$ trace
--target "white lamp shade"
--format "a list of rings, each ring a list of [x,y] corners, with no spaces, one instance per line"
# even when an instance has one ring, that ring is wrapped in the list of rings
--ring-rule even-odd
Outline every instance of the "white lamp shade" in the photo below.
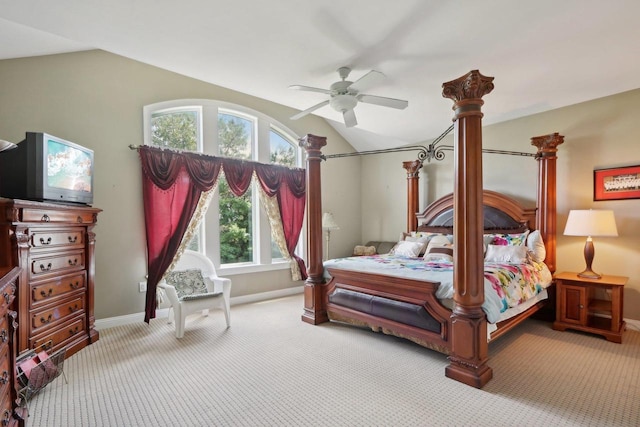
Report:
[[[612,210],[571,210],[569,214],[564,232],[564,235],[575,236],[618,236],[614,214]]]
[[[332,230],[339,229],[339,227],[337,223],[336,223],[332,213],[326,212],[323,214],[322,221],[322,228],[326,230]]]

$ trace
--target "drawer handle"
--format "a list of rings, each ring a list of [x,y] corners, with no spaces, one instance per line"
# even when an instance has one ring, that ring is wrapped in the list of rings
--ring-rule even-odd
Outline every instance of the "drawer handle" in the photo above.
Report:
[[[8,331],[5,329],[3,329],[1,333],[0,331],[0,340],[4,343],[6,343],[8,340]]]
[[[40,267],[41,271],[50,271],[52,267],[52,263],[48,263],[46,267],[42,264],[40,264]]]
[[[80,288],[81,286],[79,282],[80,281],[75,281],[77,282],[73,282],[69,283],[70,287],[74,290]]]
[[[72,261],[71,259],[68,260],[68,264],[71,266],[75,266],[79,263],[78,262],[77,258]]]
[[[69,312],[72,313],[78,310],[79,309],[78,304],[76,304],[72,307],[73,306],[69,306]]]
[[[53,288],[49,288],[48,292],[46,292],[43,290],[40,291],[41,296],[45,298],[51,296],[53,292]]]
[[[77,223],[82,223],[83,221],[81,216],[77,216]]]
[[[46,324],[50,323],[54,315],[50,314],[49,315],[46,319],[43,317],[40,318],[41,325],[42,324]]]
[[[582,309],[584,308],[584,305],[583,304],[579,304],[579,308]]]
[[[45,239],[41,237],[39,240],[42,245],[47,245],[51,244],[52,240],[51,236],[50,238],[49,236],[45,241]]]
[[[76,235],[74,236],[68,236],[68,239],[69,243],[75,243],[77,242],[77,238],[78,236]]]
[[[42,216],[41,221],[44,222],[50,222],[50,217],[46,214]]]
[[[8,383],[9,379],[9,373],[6,369],[5,371],[3,371],[2,375],[0,378],[0,383],[4,384],[3,385]]]
[[[79,332],[79,328],[77,325],[74,329],[70,329],[69,332],[70,335],[74,335]]]

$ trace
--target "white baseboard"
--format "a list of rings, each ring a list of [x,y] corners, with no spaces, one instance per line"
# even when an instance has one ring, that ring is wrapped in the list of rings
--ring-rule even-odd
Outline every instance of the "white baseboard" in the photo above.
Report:
[[[279,298],[302,293],[304,288],[300,285],[295,287],[278,290],[230,298],[230,306],[256,302]],[[101,319],[95,320],[95,328],[98,330],[142,322],[144,321],[144,312]],[[168,317],[169,308],[164,308],[156,310],[156,318]]]
[[[625,319],[626,325],[628,330],[640,331],[640,320],[630,319]]]

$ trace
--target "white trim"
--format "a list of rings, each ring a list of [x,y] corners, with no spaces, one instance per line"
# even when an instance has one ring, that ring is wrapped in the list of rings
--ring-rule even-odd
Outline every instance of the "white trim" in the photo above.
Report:
[[[303,285],[294,287],[242,296],[234,297],[230,298],[230,305],[235,305],[258,302],[278,298],[289,296],[302,293],[304,289]],[[138,323],[144,320],[144,312],[95,320],[95,329],[99,330],[104,329]],[[169,309],[164,308],[156,310],[156,318],[167,318]]]
[[[640,331],[640,320],[630,319],[624,319],[628,330]]]

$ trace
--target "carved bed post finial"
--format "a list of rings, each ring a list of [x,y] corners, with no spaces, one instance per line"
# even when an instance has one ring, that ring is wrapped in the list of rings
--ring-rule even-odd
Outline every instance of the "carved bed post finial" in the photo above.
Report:
[[[307,229],[308,252],[307,256],[308,268],[308,277],[304,286],[304,311],[301,319],[306,323],[317,324],[328,321],[328,317],[322,292],[323,279],[322,244],[322,214],[321,191],[321,178],[320,167],[322,159],[321,149],[326,145],[326,138],[309,134],[299,139],[299,146],[305,149],[307,153],[306,167]]]
[[[454,149],[455,165],[454,202],[454,249],[454,306],[451,318],[452,322],[450,363],[446,369],[445,376],[481,389],[492,377],[492,369],[487,365],[488,357],[487,328],[486,317],[481,307],[484,301],[483,221],[482,148],[482,97],[493,89],[493,78],[485,76],[474,70],[459,78],[443,84],[443,96],[454,100]]]
[[[537,147],[536,158],[538,162],[537,205],[539,212],[537,218],[536,228],[540,230],[546,250],[546,255],[545,262],[553,274],[556,269],[556,229],[557,223],[556,186],[556,165],[558,146],[564,142],[564,136],[557,133],[550,134],[531,138],[531,144]]]
[[[407,232],[417,231],[417,221],[416,214],[419,209],[419,190],[418,186],[419,182],[419,171],[423,164],[421,160],[416,160],[412,161],[407,161],[403,162],[403,167],[407,172],[407,195],[408,199],[407,208]]]

